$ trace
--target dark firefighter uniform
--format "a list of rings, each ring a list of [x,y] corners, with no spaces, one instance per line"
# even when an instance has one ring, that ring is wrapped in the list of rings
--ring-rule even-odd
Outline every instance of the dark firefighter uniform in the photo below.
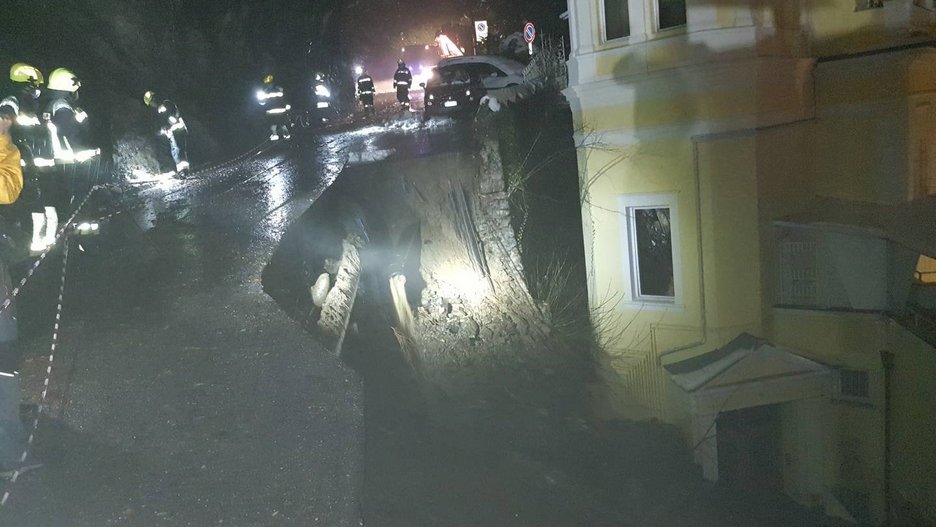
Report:
[[[404,61],[400,60],[394,76],[394,85],[397,91],[397,99],[403,107],[408,107],[410,103],[409,94],[409,90],[412,84],[412,73],[406,65]]]
[[[258,91],[257,96],[259,104],[265,109],[265,119],[270,129],[270,140],[273,141],[290,138],[289,124],[289,113],[291,106],[286,102],[283,89],[282,87],[274,84],[272,75],[268,75],[264,80],[263,87]]]
[[[177,105],[168,99],[157,102],[155,93],[147,92],[144,96],[144,102],[150,107],[155,109],[156,115],[156,124],[159,129],[159,134],[167,139],[170,149],[170,153],[174,164],[175,172],[180,175],[188,171],[190,165],[188,160],[187,145],[188,131]]]
[[[45,156],[51,159],[48,140],[39,117],[39,100],[41,93],[41,86],[44,82],[43,75],[35,68],[22,62],[11,66],[10,74],[11,88],[0,102],[0,106],[6,106],[16,117],[11,133],[14,142],[19,149],[26,166],[32,166],[34,156]]]
[[[68,164],[87,161],[99,155],[99,150],[90,148],[87,135],[87,113],[77,106],[78,93],[81,83],[72,72],[64,68],[60,68],[50,73],[45,99],[44,109],[41,118],[48,131],[48,135],[55,164]],[[44,158],[43,162],[48,163]]]
[[[357,90],[361,101],[365,108],[373,107],[374,103],[375,87],[372,77],[364,71],[357,81]]]

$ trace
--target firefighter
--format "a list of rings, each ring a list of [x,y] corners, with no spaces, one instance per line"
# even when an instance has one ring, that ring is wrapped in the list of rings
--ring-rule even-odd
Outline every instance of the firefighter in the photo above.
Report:
[[[327,123],[331,117],[333,117],[335,111],[332,105],[331,96],[331,92],[327,84],[325,75],[319,71],[314,74],[313,91],[313,96],[315,115],[318,120],[322,123]]]
[[[33,66],[23,63],[16,63],[10,69],[11,92],[0,102],[0,109],[15,119],[10,133],[22,157],[23,173],[25,182],[23,196],[10,208],[17,222],[26,223],[27,218],[32,222],[33,236],[30,249],[37,252],[45,249],[49,244],[54,243],[54,230],[57,225],[54,209],[42,207],[37,167],[50,166],[54,164],[45,128],[41,124],[38,111],[44,78],[41,72]],[[44,232],[48,218],[51,232]],[[28,209],[29,217],[24,216]]]
[[[270,141],[286,140],[290,139],[289,117],[290,105],[286,103],[283,89],[274,83],[274,78],[271,74],[263,78],[263,86],[257,93],[257,97],[259,105],[265,108],[265,118],[267,123],[270,128]]]
[[[156,94],[152,91],[147,91],[144,95],[143,99],[146,106],[155,110],[160,135],[165,137],[169,144],[171,154],[175,168],[175,174],[180,178],[186,175],[190,167],[187,152],[187,139],[188,135],[187,128],[177,106],[171,100],[166,99],[159,102]]]
[[[10,133],[21,155],[24,172],[25,188],[28,192],[11,207],[18,222],[26,219],[19,214],[29,208],[29,219],[32,225],[32,237],[30,245],[30,251],[37,254],[54,244],[58,222],[56,209],[51,206],[43,206],[43,196],[40,190],[37,169],[55,165],[47,130],[42,124],[38,112],[41,89],[44,79],[40,71],[33,66],[23,63],[17,63],[10,68],[10,77],[13,87],[11,93],[0,102],[0,108],[5,114],[14,116],[14,124]]]
[[[95,157],[100,153],[95,149],[90,148],[87,141],[87,113],[77,105],[81,83],[77,76],[67,68],[58,68],[49,75],[46,94],[47,98],[42,116],[42,120],[47,129],[55,164],[67,164],[86,161]]]
[[[412,74],[402,58],[398,62],[398,67],[393,77],[395,86],[397,93],[397,98],[403,109],[409,109],[410,105],[409,90],[412,83]]]
[[[373,111],[374,107],[375,86],[372,77],[367,72],[365,68],[361,73],[357,81],[357,89],[360,100],[365,110],[369,112]]]
[[[10,107],[16,117],[11,133],[14,141],[19,149],[27,166],[34,164],[34,157],[48,154],[42,147],[47,146],[39,117],[39,100],[44,82],[44,77],[38,69],[25,63],[17,63],[10,68],[10,80],[12,84],[12,90],[0,101],[0,105],[4,105]]]

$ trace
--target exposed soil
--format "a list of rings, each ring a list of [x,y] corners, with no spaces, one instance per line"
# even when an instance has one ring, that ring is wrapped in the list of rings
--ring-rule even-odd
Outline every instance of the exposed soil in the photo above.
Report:
[[[453,192],[466,191],[467,214],[482,224],[485,212],[477,209],[475,178],[479,159],[470,149],[423,157],[402,156],[345,170],[295,233],[288,252],[276,265],[291,268],[292,278],[281,281],[282,288],[293,288],[290,312],[309,323],[315,319],[307,289],[323,269],[323,254],[297,248],[296,240],[339,240],[354,220],[363,221],[370,239],[362,255],[365,271],[344,346],[344,357],[365,376],[366,466],[361,505],[366,526],[538,526],[821,525],[822,519],[782,497],[754,497],[724,490],[703,481],[685,446],[671,427],[656,423],[600,422],[590,417],[586,387],[594,380],[594,365],[583,341],[550,329],[553,312],[509,287],[503,260],[489,257],[497,252],[485,245],[487,271],[478,274],[466,231],[459,227],[460,206],[453,204]],[[529,186],[542,202],[527,205],[530,215],[547,223],[529,230],[530,239],[545,245],[550,227],[570,234],[581,225],[560,225],[575,205],[563,203],[563,214],[547,221],[551,184],[547,179]],[[405,298],[416,317],[412,327],[406,328],[390,290],[390,276],[406,276]],[[553,244],[554,254],[573,254],[580,237]],[[564,281],[555,293],[561,299],[580,287],[580,277]],[[580,299],[564,303],[568,309],[585,309]],[[490,242],[480,226],[474,235]],[[416,138],[416,144],[434,141],[432,137]],[[553,148],[546,138],[536,148]],[[535,242],[522,249],[536,252]],[[564,114],[556,113],[561,128]]]

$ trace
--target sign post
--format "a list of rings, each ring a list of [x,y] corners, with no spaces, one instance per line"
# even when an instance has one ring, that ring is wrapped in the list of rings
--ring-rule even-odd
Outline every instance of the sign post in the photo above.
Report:
[[[536,34],[535,26],[531,22],[527,22],[524,27],[523,34],[524,38],[528,45],[529,54],[532,56],[533,54],[533,41],[535,40]]]

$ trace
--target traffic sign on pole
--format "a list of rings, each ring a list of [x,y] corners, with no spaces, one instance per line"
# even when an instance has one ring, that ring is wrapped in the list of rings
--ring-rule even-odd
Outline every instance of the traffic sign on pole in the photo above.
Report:
[[[524,27],[523,34],[524,38],[528,45],[529,56],[533,56],[533,41],[535,40],[536,34],[535,26],[531,22],[527,22]]]
[[[488,38],[488,25],[486,21],[482,20],[483,21],[475,21],[474,26],[475,24],[476,40],[477,42],[481,42]]]
[[[525,24],[523,32],[524,38],[527,43],[530,44],[534,41],[536,34],[535,26],[529,22]]]

